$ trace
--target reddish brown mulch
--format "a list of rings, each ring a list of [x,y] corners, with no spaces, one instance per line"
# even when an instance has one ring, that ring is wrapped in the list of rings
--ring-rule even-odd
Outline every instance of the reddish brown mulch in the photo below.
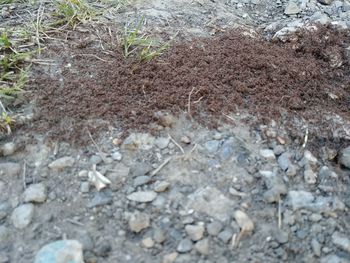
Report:
[[[67,47],[64,51],[56,49],[58,57],[64,62],[61,67],[62,75],[56,76],[41,72],[33,83],[37,88],[37,116],[35,126],[47,131],[53,136],[64,138],[78,138],[89,120],[99,119],[119,121],[124,127],[141,129],[156,121],[155,112],[164,111],[176,113],[187,110],[189,95],[192,89],[191,102],[191,111],[193,117],[208,125],[213,125],[222,113],[230,113],[242,108],[263,119],[279,119],[281,110],[287,111],[291,115],[303,116],[308,121],[323,122],[323,114],[332,112],[350,120],[350,82],[349,65],[342,50],[350,43],[349,32],[331,30],[323,26],[317,33],[299,32],[295,40],[284,43],[278,42],[273,43],[262,39],[245,36],[237,31],[228,32],[216,38],[198,40],[197,42],[177,44],[160,57],[148,63],[141,63],[133,59],[125,59],[120,51],[116,51],[114,57],[103,55],[99,50],[89,46],[80,49]],[[94,54],[113,63],[107,63],[90,56],[77,56],[77,54]],[[338,68],[330,67],[339,59],[343,64]],[[72,67],[63,67],[67,63],[71,63]],[[334,94],[338,99],[331,99]]]

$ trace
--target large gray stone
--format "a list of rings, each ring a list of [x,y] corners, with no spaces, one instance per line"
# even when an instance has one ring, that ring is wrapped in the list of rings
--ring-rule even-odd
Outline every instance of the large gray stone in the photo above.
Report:
[[[349,170],[350,168],[350,146],[344,149],[340,152],[340,156],[339,160],[340,164],[348,168]]]
[[[56,241],[48,244],[41,248],[36,255],[34,263],[84,263],[83,256],[83,246],[78,241],[74,240],[59,240],[61,241]]]
[[[11,218],[14,226],[19,229],[22,229],[26,227],[31,223],[34,213],[34,205],[32,204],[23,204],[16,208],[13,212]]]
[[[42,203],[46,201],[47,197],[47,191],[46,187],[43,183],[39,183],[37,184],[33,184],[28,187],[25,191],[23,197],[24,195],[24,202],[29,202]]]

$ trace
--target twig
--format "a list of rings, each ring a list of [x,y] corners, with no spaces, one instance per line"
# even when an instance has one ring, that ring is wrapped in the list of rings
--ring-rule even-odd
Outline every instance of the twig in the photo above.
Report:
[[[24,159],[23,170],[22,176],[23,184],[24,189],[26,189],[26,162]]]
[[[93,54],[76,54],[78,55],[73,55],[72,58],[76,57],[77,56],[88,56],[93,57],[101,61],[108,63],[113,63],[110,61],[108,61],[101,58]]]
[[[306,127],[305,137],[304,138],[304,142],[302,146],[302,148],[305,148],[308,141],[308,137],[309,133],[308,127]]]
[[[168,136],[171,141],[179,148],[183,155],[184,153],[185,155],[185,152],[181,146],[182,145],[180,145],[173,139],[169,133],[168,132]]]
[[[169,163],[172,158],[173,157],[168,157],[162,164],[151,173],[151,177],[155,176],[161,169]]]
[[[84,226],[84,224],[80,222],[76,221],[72,219],[66,219],[66,221],[72,224],[80,226]]]
[[[189,108],[187,110],[190,117],[192,117],[191,114],[191,96],[193,92],[195,89],[195,88],[194,86],[189,94],[188,99],[188,104],[187,108]]]
[[[87,128],[88,134],[90,138],[97,150],[100,156],[105,163],[107,163],[106,160],[106,159],[103,152],[102,152],[100,148],[94,140],[89,130]]]
[[[42,20],[42,16],[44,9],[43,7],[42,9],[42,5],[40,2],[40,4],[37,15],[36,24],[36,40],[38,47],[38,53],[40,56],[41,52],[41,48],[39,32],[39,24],[40,24]]]

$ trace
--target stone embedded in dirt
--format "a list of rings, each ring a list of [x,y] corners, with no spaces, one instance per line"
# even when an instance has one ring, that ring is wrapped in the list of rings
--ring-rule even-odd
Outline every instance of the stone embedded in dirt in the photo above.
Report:
[[[301,190],[299,191],[294,191],[294,190],[288,192],[288,202],[292,207],[294,211],[302,208],[306,208],[312,206],[312,204],[315,199],[315,198],[312,194],[312,193]]]
[[[154,240],[152,238],[148,237],[142,240],[142,246],[146,248],[152,248],[155,244]]]
[[[195,244],[195,248],[200,254],[204,255],[208,255],[209,253],[210,243],[208,238],[206,238],[204,239],[199,241]]]
[[[340,248],[348,253],[350,253],[350,239],[343,234],[342,234],[338,232],[334,232],[332,236],[332,240],[333,244]]]
[[[20,164],[12,162],[6,162],[4,163],[0,163],[0,175],[4,175],[12,177],[18,176],[19,175],[21,171],[21,167]]]
[[[245,212],[238,210],[234,212],[234,218],[237,223],[241,229],[241,232],[250,233],[254,230],[254,224],[253,222]]]
[[[173,252],[169,254],[168,254],[163,257],[162,263],[173,263],[176,259],[178,257],[178,253],[177,252]]]
[[[48,165],[50,169],[57,170],[62,170],[69,167],[72,167],[75,161],[74,158],[67,156],[66,156],[55,160]]]
[[[288,15],[294,15],[298,14],[301,10],[297,3],[293,0],[290,0],[287,5],[284,11],[285,14]]]
[[[182,143],[186,144],[190,144],[191,142],[191,138],[187,136],[182,136],[180,140]]]
[[[169,182],[165,181],[156,181],[154,185],[154,191],[157,192],[163,192],[167,190],[169,188],[170,184]]]
[[[204,146],[205,146],[206,150],[210,153],[212,154],[217,152],[219,148],[220,142],[221,141],[215,140],[209,140],[211,141],[207,141]]]
[[[274,151],[269,149],[261,149],[260,152],[259,152],[262,157],[266,159],[271,161],[276,159]]]
[[[232,137],[231,137],[225,141],[221,147],[219,151],[219,156],[222,161],[226,161],[230,158],[231,158],[234,152],[235,147],[237,146],[234,138]]]
[[[128,224],[131,231],[138,233],[142,230],[148,228],[150,225],[150,216],[147,214],[143,213],[135,212],[130,217]]]
[[[157,193],[152,191],[138,191],[140,192],[135,192],[127,196],[127,199],[131,201],[140,202],[144,203],[147,202],[151,202],[157,197]]]
[[[321,255],[321,245],[316,238],[313,238],[311,241],[311,247],[314,254],[318,257],[322,256]]]
[[[111,156],[113,160],[120,161],[122,160],[122,154],[119,152],[113,152]]]
[[[316,157],[308,150],[307,149],[304,153],[304,158],[306,162],[307,163],[311,165],[316,165],[318,161]]]
[[[129,150],[138,150],[136,149],[147,150],[145,151],[152,149],[153,146],[155,142],[155,138],[149,134],[147,133],[132,133],[125,139],[122,145],[123,148]]]
[[[273,150],[275,155],[278,156],[285,152],[285,147],[282,145],[276,145]]]
[[[10,235],[11,237],[10,229],[4,225],[0,225],[0,245],[3,244],[9,243]]]
[[[348,258],[346,257],[342,257],[335,254],[331,254],[324,256],[320,259],[320,263],[348,263],[350,262]]]
[[[317,174],[313,171],[311,167],[307,167],[306,169],[305,167],[304,175],[304,179],[307,184],[315,184],[317,181]]]
[[[276,241],[280,244],[284,244],[288,242],[289,238],[289,233],[286,231],[282,230],[278,228],[274,229],[273,233]]]
[[[186,253],[191,251],[192,250],[193,244],[191,240],[186,238],[187,239],[182,239],[179,243],[177,247],[177,252],[182,253]]]
[[[144,176],[139,176],[135,178],[133,182],[133,186],[136,187],[141,186],[150,182],[151,181],[151,177],[143,175]]]
[[[11,217],[12,222],[15,227],[19,229],[22,229],[26,227],[31,223],[34,213],[34,205],[32,204],[23,204],[14,209],[14,210]]]
[[[233,228],[228,227],[227,226],[224,230],[219,233],[218,238],[224,242],[224,243],[228,243],[229,241],[230,240],[231,240],[234,233],[232,229]]]
[[[154,142],[156,146],[160,149],[164,149],[168,147],[170,140],[170,138],[168,137],[159,137],[157,138],[156,138],[155,142]]]
[[[185,230],[187,234],[190,238],[191,240],[196,241],[197,241],[203,238],[204,233],[205,229],[203,225],[201,224],[197,224],[199,225],[187,225],[185,226]]]
[[[96,206],[101,206],[105,205],[110,204],[113,202],[113,198],[112,194],[110,190],[103,190],[105,191],[96,192],[94,195],[94,196],[89,202],[87,206],[89,208],[98,207]]]
[[[222,230],[223,226],[219,221],[215,221],[210,223],[207,225],[207,231],[209,235],[213,236],[217,236],[220,232]]]
[[[153,235],[153,239],[158,243],[160,244],[164,242],[166,239],[166,234],[164,230],[160,228],[155,228],[154,231]]]
[[[278,163],[280,168],[284,171],[288,171],[287,170],[291,164],[290,158],[290,154],[286,152],[282,154],[281,154],[278,159]]]
[[[108,257],[108,256],[112,250],[112,248],[111,243],[107,240],[103,239],[102,241],[98,242],[96,248],[94,250],[95,254],[102,257]]]
[[[15,143],[11,142],[7,143],[5,143],[5,144],[1,146],[0,151],[1,151],[3,156],[9,156],[14,154],[17,149],[17,145]]]
[[[84,263],[83,256],[83,247],[78,241],[74,240],[60,240],[48,244],[41,248],[37,253],[35,257],[34,263]]]
[[[264,178],[264,182],[268,190],[263,194],[265,202],[272,203],[280,201],[281,195],[285,195],[287,192],[287,188],[283,180],[279,175],[274,172],[268,171],[259,171],[259,172]]]
[[[90,183],[88,182],[82,182],[80,186],[80,191],[83,193],[88,193],[90,189]]]
[[[340,152],[340,156],[339,160],[340,164],[344,166],[349,169],[350,169],[350,146],[344,149]]]
[[[225,196],[217,189],[213,187],[207,186],[207,187],[198,189],[192,194],[188,195],[188,202],[186,205],[186,209],[188,210],[192,209],[199,213],[204,213],[220,221],[225,221],[229,219],[233,211],[234,202]]]
[[[24,202],[28,202],[41,203],[45,202],[47,198],[47,190],[46,186],[42,183],[37,183],[39,184],[33,184],[28,187],[25,191],[23,195]]]

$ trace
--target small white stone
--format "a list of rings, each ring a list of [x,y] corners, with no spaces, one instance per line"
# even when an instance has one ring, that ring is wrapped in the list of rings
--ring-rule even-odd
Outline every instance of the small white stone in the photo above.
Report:
[[[276,158],[273,150],[267,149],[261,149],[260,151],[260,155],[266,159],[269,160],[275,160]]]
[[[72,167],[75,161],[74,158],[68,156],[57,159],[49,164],[49,168],[55,170],[62,170],[67,167]]]
[[[143,247],[147,248],[151,248],[153,247],[155,243],[153,239],[149,237],[148,237],[144,239],[143,238],[142,243]]]
[[[29,202],[42,203],[46,201],[47,197],[47,191],[46,187],[43,183],[39,183],[37,184],[33,184],[28,187],[25,191],[23,195],[24,197],[24,202]]]

